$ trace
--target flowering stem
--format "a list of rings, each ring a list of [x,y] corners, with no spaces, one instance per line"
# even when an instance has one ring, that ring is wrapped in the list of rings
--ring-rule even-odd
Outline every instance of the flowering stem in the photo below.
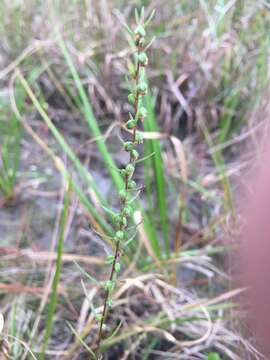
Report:
[[[134,111],[134,115],[130,115],[130,117],[126,124],[127,129],[132,130],[131,140],[124,143],[124,150],[129,152],[129,160],[124,169],[120,170],[124,180],[125,186],[119,193],[120,200],[122,205],[119,213],[115,215],[115,220],[117,228],[114,238],[115,246],[114,255],[110,257],[109,261],[111,265],[111,270],[109,279],[104,283],[105,293],[103,308],[100,318],[100,322],[97,341],[96,356],[97,359],[102,359],[101,350],[101,341],[103,337],[103,329],[107,316],[108,309],[111,305],[111,295],[116,283],[117,277],[121,267],[119,261],[121,256],[122,242],[126,240],[127,234],[128,218],[132,217],[132,208],[130,204],[130,193],[138,191],[136,183],[133,179],[133,175],[135,171],[136,163],[139,157],[139,154],[136,149],[137,145],[143,142],[141,134],[137,131],[139,121],[143,121],[147,115],[146,109],[142,105],[141,99],[147,92],[147,85],[145,79],[145,68],[148,63],[147,55],[144,51],[145,35],[145,23],[143,21],[143,10],[141,16],[136,18],[137,23],[137,27],[133,33],[134,39],[134,44],[136,48],[135,61],[135,66],[131,69],[130,73],[132,80],[132,90],[128,97],[129,102],[133,105]]]

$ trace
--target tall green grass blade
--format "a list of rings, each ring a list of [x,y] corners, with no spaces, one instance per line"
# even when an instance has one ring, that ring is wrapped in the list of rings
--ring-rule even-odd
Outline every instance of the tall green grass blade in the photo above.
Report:
[[[45,333],[42,351],[40,359],[43,360],[45,359],[45,353],[50,339],[55,311],[57,304],[58,296],[57,292],[61,274],[62,262],[63,245],[64,243],[65,233],[68,217],[70,202],[71,185],[69,182],[68,188],[65,192],[64,197],[62,214],[61,215],[60,227],[57,251],[56,268],[52,286],[51,296],[50,301],[48,307],[48,312],[45,329]]]
[[[143,353],[143,357],[142,360],[148,360],[151,355],[152,350],[154,349],[161,340],[157,338],[153,338],[150,342],[148,346],[144,349]]]
[[[118,171],[116,170],[116,166],[109,152],[108,151],[97,122],[94,116],[91,105],[89,101],[86,93],[78,73],[70,55],[62,38],[60,34],[58,34],[59,45],[61,49],[67,64],[76,86],[80,98],[82,103],[83,111],[85,118],[92,135],[96,138],[96,142],[99,150],[103,158],[106,165],[107,169],[111,176],[114,183],[118,190],[123,188],[123,180],[120,175]]]
[[[220,120],[219,131],[219,142],[222,143],[227,140],[230,136],[233,129],[232,128],[232,124],[238,104],[239,104],[240,96],[239,92],[234,92],[231,94],[227,96],[224,102],[224,112]]]
[[[144,165],[144,184],[146,192],[148,208],[148,213],[152,214],[149,216],[153,217],[154,209],[155,211],[153,199],[152,180],[152,160],[150,157],[152,149],[151,145],[149,141],[145,140],[144,145],[144,157],[146,158],[143,163]]]
[[[17,326],[17,303],[14,303],[12,306],[11,319],[11,336],[13,337],[14,341],[12,341],[11,348],[11,352],[14,357],[18,356],[19,352],[19,343],[16,339],[20,336]]]
[[[154,172],[155,176],[157,195],[157,201],[159,210],[161,227],[162,232],[164,241],[164,245],[166,254],[168,257],[170,254],[169,227],[167,208],[166,199],[167,198],[165,188],[166,190],[166,184],[164,174],[164,166],[162,157],[161,152],[161,147],[159,141],[150,139],[145,141],[148,142],[149,146],[147,149],[150,153],[154,152],[154,155],[151,159]],[[152,98],[149,93],[145,98],[146,106],[148,113],[147,121],[144,122],[144,131],[158,131],[158,126],[156,120]]]

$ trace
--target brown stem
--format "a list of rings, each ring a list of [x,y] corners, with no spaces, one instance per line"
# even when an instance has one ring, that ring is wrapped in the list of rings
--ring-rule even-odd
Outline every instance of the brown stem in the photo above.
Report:
[[[101,321],[100,324],[98,337],[97,344],[96,356],[98,360],[98,358],[100,350],[100,345],[102,337],[102,330],[104,322],[105,322],[107,309],[107,303],[109,296],[109,290],[107,290],[105,295],[103,308]],[[120,241],[118,241],[116,245],[115,253],[110,275],[110,282],[111,280],[112,282],[115,271],[115,268],[116,262],[119,256],[120,245]]]

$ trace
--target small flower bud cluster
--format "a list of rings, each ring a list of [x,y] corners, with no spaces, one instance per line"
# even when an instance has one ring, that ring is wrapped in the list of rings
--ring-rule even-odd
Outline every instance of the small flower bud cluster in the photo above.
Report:
[[[135,65],[132,65],[130,74],[133,81],[133,89],[128,96],[128,101],[134,108],[134,115],[130,114],[126,124],[127,129],[132,130],[133,134],[131,141],[126,141],[123,145],[124,150],[129,153],[129,162],[124,169],[120,170],[125,183],[125,189],[120,191],[119,196],[122,203],[122,211],[116,216],[115,221],[119,229],[123,230],[127,225],[128,217],[132,216],[132,208],[128,204],[130,192],[137,189],[137,184],[132,178],[135,171],[136,163],[139,157],[139,154],[136,147],[143,142],[143,134],[137,130],[137,128],[139,121],[143,121],[147,116],[147,111],[142,102],[142,97],[146,95],[148,87],[145,78],[145,68],[148,63],[148,58],[144,48],[146,32],[142,20],[137,26],[133,33],[134,41],[136,48]]]

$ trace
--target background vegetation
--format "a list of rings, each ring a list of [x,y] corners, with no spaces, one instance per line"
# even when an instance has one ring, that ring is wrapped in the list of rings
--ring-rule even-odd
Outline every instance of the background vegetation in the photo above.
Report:
[[[137,202],[134,222],[137,226],[137,236],[124,253],[120,280],[113,297],[113,307],[106,324],[107,337],[101,344],[105,359],[247,359],[257,357],[251,335],[241,328],[242,316],[234,302],[241,289],[232,288],[226,269],[226,256],[235,246],[232,241],[240,226],[237,209],[241,186],[257,152],[249,149],[258,142],[258,131],[267,120],[270,6],[267,1],[239,0],[151,0],[147,1],[93,0],[70,1],[2,0],[0,4],[0,192],[0,230],[1,240],[0,305],[5,320],[0,351],[13,359],[89,359],[96,344],[98,328],[94,315],[101,310],[104,293],[99,283],[107,278],[109,267],[105,258],[112,253],[111,238],[114,226],[108,208],[119,209],[117,192],[123,183],[118,170],[126,164],[127,156],[119,139],[131,108],[126,99],[129,91],[126,75],[131,52],[128,38],[123,23],[134,24],[134,8],[144,6],[147,15],[155,8],[157,14],[148,29],[149,39],[155,36],[149,55],[148,79],[151,91],[145,98],[148,117],[142,130],[145,140],[142,148],[145,159],[138,167],[134,179],[145,188]]]

